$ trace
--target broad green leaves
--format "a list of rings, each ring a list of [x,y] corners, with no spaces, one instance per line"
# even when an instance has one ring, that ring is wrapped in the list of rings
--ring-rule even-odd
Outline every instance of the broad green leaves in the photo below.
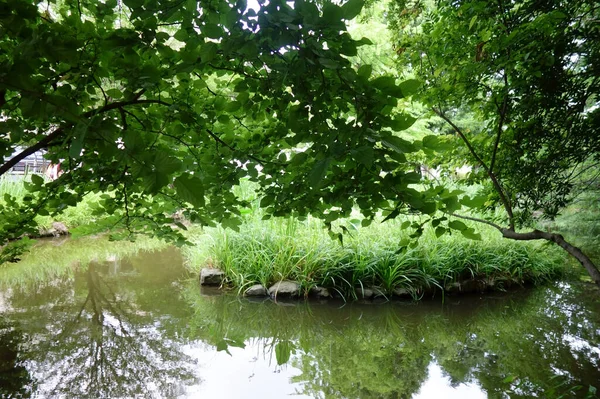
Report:
[[[27,203],[9,201],[14,214],[42,212],[53,214],[76,202],[87,192],[106,192],[95,211],[125,222],[128,231],[151,232],[168,238],[182,239],[172,227],[175,212],[183,213],[190,221],[238,228],[246,203],[231,193],[242,177],[256,183],[268,215],[314,215],[329,223],[347,216],[358,207],[369,224],[382,208],[395,207],[429,215],[436,211],[435,194],[416,190],[420,177],[414,166],[426,144],[401,135],[416,119],[402,111],[399,101],[419,91],[419,81],[386,75],[367,64],[353,65],[360,46],[371,44],[369,39],[354,40],[346,28],[346,22],[360,15],[365,1],[351,0],[341,3],[296,0],[293,7],[283,2],[266,2],[257,10],[221,1],[201,5],[189,0],[174,8],[168,0],[126,0],[121,11],[107,3],[100,6],[93,2],[50,3],[52,21],[25,0],[5,0],[12,14],[0,14],[0,87],[4,137],[0,150],[10,156],[18,147],[36,145],[48,149],[47,158],[60,165],[64,173],[56,182],[33,184],[35,197]],[[15,235],[23,221],[5,216]]]
[[[178,177],[174,180],[174,186],[179,197],[196,207],[203,208],[205,204],[204,191],[204,187],[202,181],[197,177],[189,174],[185,174]]]
[[[349,20],[354,19],[361,11],[364,5],[364,0],[349,0],[343,4],[342,9],[344,19]]]

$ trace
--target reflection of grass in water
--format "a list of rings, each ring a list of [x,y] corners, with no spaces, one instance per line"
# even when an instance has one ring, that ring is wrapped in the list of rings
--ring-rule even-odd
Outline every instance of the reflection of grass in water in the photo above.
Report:
[[[452,282],[472,278],[484,278],[492,281],[501,288],[505,283],[526,281],[539,283],[559,276],[563,270],[564,256],[558,247],[546,246],[539,242],[520,242],[503,239],[495,230],[480,225],[476,227],[482,234],[482,241],[467,240],[457,233],[436,238],[433,229],[426,229],[417,247],[397,254],[398,243],[409,234],[401,229],[402,220],[373,224],[367,228],[351,229],[356,223],[344,222],[352,234],[345,237],[344,246],[331,239],[318,220],[312,219],[301,222],[294,219],[274,219],[263,221],[256,217],[250,217],[239,232],[219,229],[208,229],[202,234],[193,232],[191,236],[196,245],[184,250],[190,267],[199,269],[207,264],[222,268],[233,285],[241,290],[252,284],[259,283],[266,286],[280,280],[291,279],[299,281],[306,291],[316,285],[334,287],[345,295],[352,296],[356,287],[379,286],[387,295],[397,288],[413,291],[437,285],[444,286]]]
[[[0,269],[0,287],[22,286],[32,284],[40,283],[59,276],[72,274],[73,270],[80,266],[86,266],[91,260],[104,261],[110,259],[117,259],[134,254],[143,249],[159,249],[168,245],[158,240],[141,236],[135,242],[123,241],[111,241],[105,236],[74,239],[63,238],[48,240],[40,240],[32,247],[30,252],[23,255],[20,262],[12,264],[4,264]]]
[[[463,298],[443,306],[429,302],[414,304],[367,306],[354,303],[341,308],[301,302],[296,306],[280,306],[271,302],[255,303],[229,296],[200,297],[196,286],[190,285],[183,295],[196,311],[189,321],[191,338],[200,338],[216,346],[226,338],[234,342],[263,339],[269,349],[294,351],[301,355],[291,362],[304,373],[293,381],[305,383],[305,392],[314,397],[359,397],[363,398],[409,397],[416,392],[427,377],[427,365],[435,360],[454,385],[476,381],[490,397],[535,397],[553,398],[585,396],[589,386],[598,381],[600,360],[590,349],[600,345],[596,332],[600,319],[585,296],[568,287],[546,288],[481,300],[477,297]],[[565,333],[578,337],[587,345],[572,346],[564,339]],[[569,384],[561,385],[562,371],[572,379]],[[279,353],[280,359],[289,357]]]

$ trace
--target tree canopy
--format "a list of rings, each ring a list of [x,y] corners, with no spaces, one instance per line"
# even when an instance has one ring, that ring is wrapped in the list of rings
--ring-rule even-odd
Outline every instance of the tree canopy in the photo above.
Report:
[[[456,164],[465,160],[475,167],[470,181],[487,183],[488,193],[484,198],[488,205],[504,207],[506,228],[501,227],[492,219],[479,219],[498,228],[505,237],[516,239],[546,239],[557,243],[579,259],[586,267],[596,282],[600,284],[600,274],[589,259],[557,234],[535,230],[525,233],[517,233],[518,228],[529,225],[535,212],[551,220],[574,199],[581,189],[578,185],[586,173],[599,171],[600,151],[600,111],[598,94],[600,90],[600,10],[596,2],[583,0],[546,2],[533,0],[517,2],[464,0],[456,2],[397,1],[391,4],[391,25],[396,34],[397,51],[402,65],[410,67],[425,84],[418,98],[445,122],[443,133],[455,136],[455,146],[446,162]],[[481,122],[475,126],[462,123],[464,113]]]
[[[329,2],[272,0],[250,8],[246,1],[202,0],[108,0],[104,2],[81,0],[0,0],[0,153],[3,158],[0,175],[7,173],[19,160],[41,149],[65,173],[49,183],[34,174],[23,199],[7,194],[0,208],[0,241],[4,243],[35,229],[35,215],[58,214],[91,192],[103,193],[96,212],[115,216],[127,235],[140,230],[185,243],[185,237],[173,227],[175,211],[181,211],[193,222],[237,228],[243,202],[231,190],[243,177],[258,183],[262,198],[260,205],[272,216],[314,214],[328,224],[358,208],[369,224],[381,210],[387,220],[407,211],[428,216],[412,224],[417,237],[425,223],[433,222],[440,234],[452,230],[477,239],[473,229],[456,219],[462,206],[479,208],[496,201],[507,211],[508,228],[481,218],[512,239],[549,239],[576,255],[600,285],[600,274],[588,258],[558,235],[538,230],[521,234],[515,229],[535,210],[541,209],[551,218],[569,201],[572,181],[564,178],[597,160],[599,145],[595,135],[600,119],[596,96],[598,89],[598,8],[590,1],[542,3],[533,0],[518,4],[467,0],[458,2],[396,2],[388,15],[398,35],[397,54],[410,56],[405,68],[421,80],[380,74],[354,58],[369,39],[351,37],[345,25],[362,11],[364,1]],[[453,154],[468,155],[477,168],[475,175],[490,180],[493,195],[471,198],[438,184],[414,185],[422,180],[415,152],[431,153],[454,144],[451,138],[432,134],[415,141],[399,137],[416,119],[400,109],[398,101],[417,91],[422,83],[426,93],[419,98],[450,125],[452,134],[461,138],[467,151],[455,150]],[[469,136],[452,118],[456,112],[471,112],[482,121],[483,128]],[[420,22],[407,36],[407,19]]]
[[[230,191],[242,176],[258,181],[266,194],[261,204],[277,214],[313,212],[322,216],[334,205],[339,211],[329,218],[349,213],[356,199],[367,215],[373,216],[383,201],[396,193],[396,186],[418,181],[418,175],[404,171],[403,153],[417,149],[393,133],[411,125],[413,118],[394,111],[398,100],[415,89],[412,80],[399,84],[393,76],[373,76],[368,64],[356,69],[349,60],[367,40],[355,40],[346,32],[346,23],[362,10],[362,0],[351,0],[343,4],[271,1],[254,10],[244,2],[208,1],[72,1],[40,3],[22,0],[0,1],[0,104],[2,116],[0,151],[4,159],[0,174],[6,173],[20,158],[44,148],[48,159],[61,165],[64,175],[48,184],[33,175],[29,194],[21,201],[7,197],[1,211],[3,240],[14,238],[32,226],[34,214],[54,214],[79,201],[88,192],[107,193],[98,212],[121,215],[130,230],[150,230],[172,237],[178,233],[167,225],[173,210],[182,208],[192,221],[236,227],[241,202]],[[404,200],[413,201],[419,194],[405,191]],[[19,145],[26,148],[6,161]],[[390,172],[383,182],[382,171]]]

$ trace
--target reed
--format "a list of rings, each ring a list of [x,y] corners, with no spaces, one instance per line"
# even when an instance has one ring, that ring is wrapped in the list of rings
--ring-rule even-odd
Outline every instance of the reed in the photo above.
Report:
[[[190,238],[194,245],[183,250],[188,266],[197,271],[206,266],[221,268],[226,274],[228,282],[242,292],[250,285],[259,283],[265,286],[287,279],[298,281],[306,294],[313,286],[326,286],[345,297],[355,297],[364,287],[375,287],[386,296],[401,288],[416,297],[433,288],[445,289],[453,284],[470,280],[479,280],[498,289],[504,289],[512,284],[542,283],[560,276],[564,271],[564,257],[559,249],[534,242],[525,243],[503,239],[495,230],[477,226],[483,240],[475,241],[466,239],[459,234],[447,235],[437,238],[433,229],[426,228],[416,247],[400,251],[399,243],[410,234],[400,227],[411,216],[383,223],[374,223],[365,228],[357,228],[345,236],[343,244],[331,239],[319,220],[310,218],[302,221],[292,218],[274,218],[266,221],[254,214],[246,219],[239,232],[218,228],[191,231]],[[348,226],[357,226],[349,221],[341,221]]]

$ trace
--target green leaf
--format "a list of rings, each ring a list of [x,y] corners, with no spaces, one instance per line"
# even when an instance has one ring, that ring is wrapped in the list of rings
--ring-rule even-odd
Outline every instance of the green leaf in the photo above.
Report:
[[[312,188],[317,188],[321,185],[322,181],[325,176],[331,160],[330,158],[326,158],[316,162],[311,172],[308,177],[308,182]]]
[[[44,184],[44,179],[40,176],[37,174],[31,174],[31,182],[34,186],[38,187]]]
[[[373,68],[371,65],[367,64],[368,65],[363,65],[358,69],[357,73],[359,77],[365,80],[369,80],[368,79],[372,73]]]
[[[177,31],[173,37],[177,40],[183,42],[185,42],[188,38],[189,37],[188,33],[186,29],[182,28]]]
[[[409,79],[399,84],[399,86],[402,91],[404,97],[407,97],[417,92],[421,86],[421,82],[415,79]]]
[[[372,86],[380,90],[385,90],[391,86],[395,86],[395,78],[390,76],[382,76],[375,79],[374,79],[370,82]]]
[[[342,7],[343,15],[344,19],[349,20],[353,19],[359,15],[364,5],[364,0],[348,0]]]
[[[326,2],[323,7],[323,13],[322,17],[324,22],[329,25],[334,26],[340,26],[344,25],[341,18],[344,18],[344,12],[342,8],[331,2]]]
[[[222,37],[224,33],[221,27],[215,24],[207,23],[206,25],[202,26],[201,31],[203,35],[212,39],[218,39]]]
[[[382,221],[382,223],[386,221],[391,220],[397,217],[400,213],[398,209],[395,209],[389,213]]]
[[[236,101],[232,101],[228,103],[227,104],[224,110],[228,112],[234,112],[240,109],[242,104],[240,102]]]
[[[275,202],[275,195],[269,194],[263,197],[260,202],[260,206],[261,208],[265,208],[271,205]]]
[[[320,64],[326,68],[329,69],[338,69],[339,67],[339,63],[336,61],[328,58],[324,58],[322,57],[318,59]]]
[[[197,177],[186,173],[176,178],[174,184],[177,194],[180,198],[196,207],[200,208],[205,206],[204,189],[203,182]]]
[[[363,37],[356,42],[357,46],[368,45],[372,45],[373,43],[370,39],[366,37]]]
[[[451,213],[456,211],[460,209],[461,207],[457,197],[454,194],[453,196],[449,196],[446,198],[442,199],[442,203],[445,205],[446,209],[447,212]]]
[[[402,131],[407,129],[411,127],[417,119],[407,114],[403,114],[398,116],[391,121],[390,127],[395,131]],[[412,152],[416,151],[416,147],[415,149],[413,145],[413,149],[410,151],[403,151],[406,152]]]
[[[224,351],[230,355],[231,357],[231,354],[228,349],[228,344],[226,340],[220,340],[216,345],[217,352],[218,351]]]
[[[182,169],[182,163],[180,159],[174,156],[168,154],[167,150],[163,151],[158,151],[154,156],[154,162],[153,164],[157,171],[169,175]]]
[[[449,227],[456,230],[463,231],[467,230],[468,228],[463,222],[456,220],[452,220],[454,221],[450,221],[448,224]]]
[[[208,63],[212,61],[215,57],[217,53],[218,49],[218,45],[212,42],[207,42],[201,46],[200,53],[200,57],[202,62],[204,63]]]
[[[414,145],[408,141],[396,136],[390,136],[383,140],[382,139],[382,144],[400,153],[409,153],[417,151]]]
[[[464,196],[460,201],[461,204],[466,206],[470,208],[480,208],[484,206],[489,196],[485,195],[478,195],[471,198],[468,196]]]
[[[372,147],[368,146],[362,146],[352,151],[355,159],[362,164],[369,168],[372,166],[374,158],[374,151]]]
[[[81,122],[75,126],[73,133],[73,137],[69,147],[69,156],[76,159],[80,157],[82,151],[84,146],[84,141],[87,133],[88,127],[85,123]]]
[[[119,99],[123,97],[123,94],[121,90],[119,89],[114,88],[105,91],[108,96],[114,99]]]
[[[472,26],[474,25],[477,19],[477,15],[476,15],[472,17],[469,24],[469,28],[467,29],[471,30]]]
[[[501,381],[504,383],[510,383],[514,382],[517,378],[517,377],[513,375],[509,375]]]
[[[124,0],[123,3],[128,7],[132,9],[141,7],[142,6],[143,6],[145,0]]]
[[[441,237],[443,235],[447,232],[447,229],[441,226],[438,226],[435,230],[435,234],[437,238]]]
[[[473,240],[481,240],[481,236],[480,234],[475,232],[474,229],[469,229],[465,230],[461,230],[461,234],[466,238]]]

